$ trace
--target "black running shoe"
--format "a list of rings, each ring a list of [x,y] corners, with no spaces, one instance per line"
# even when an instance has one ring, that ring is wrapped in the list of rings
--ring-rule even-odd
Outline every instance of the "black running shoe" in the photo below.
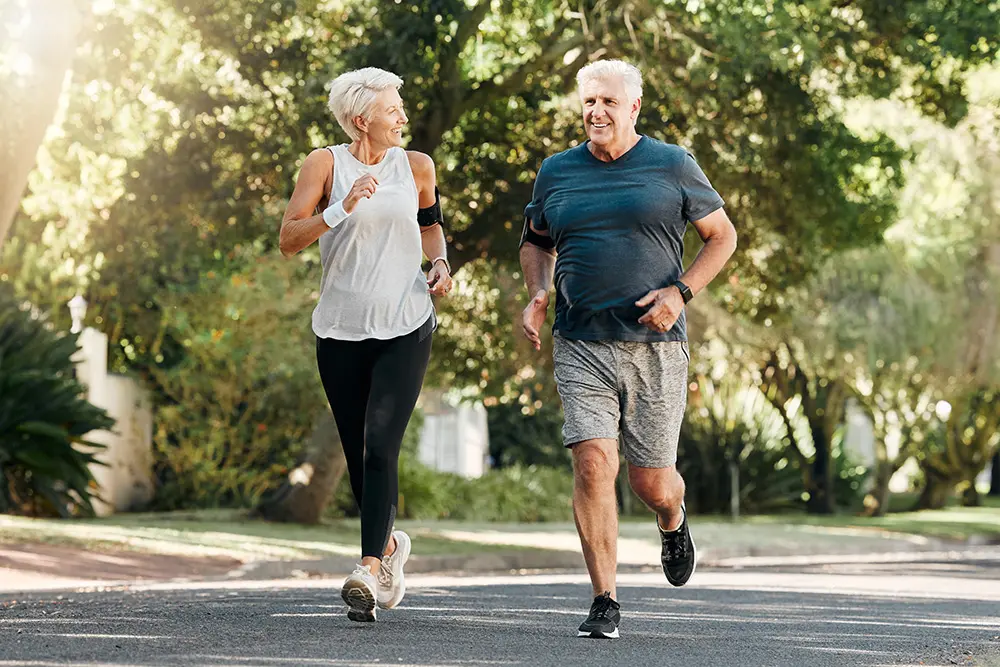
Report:
[[[594,599],[588,618],[579,627],[578,636],[593,638],[619,638],[618,626],[620,622],[620,604],[612,599],[608,591]]]
[[[661,565],[667,580],[674,586],[684,586],[694,573],[696,566],[696,547],[690,533],[685,507],[681,505],[684,516],[680,527],[674,531],[667,532],[662,529],[657,519],[657,527],[660,534],[662,547],[661,552]]]

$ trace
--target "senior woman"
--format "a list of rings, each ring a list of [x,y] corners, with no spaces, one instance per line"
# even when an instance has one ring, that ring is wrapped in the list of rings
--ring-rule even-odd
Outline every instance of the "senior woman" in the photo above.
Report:
[[[313,151],[306,157],[282,222],[279,246],[285,256],[293,255],[318,240],[323,269],[321,291],[311,318],[321,379],[343,443],[351,486],[361,514],[362,562],[344,583],[342,593],[351,621],[376,621],[376,607],[391,608],[399,604],[405,592],[403,567],[410,553],[410,539],[403,531],[393,530],[398,494],[398,461],[403,435],[421,388],[436,322],[431,296],[449,293],[452,283],[441,219],[434,164],[427,154],[402,149],[402,130],[408,120],[398,90],[403,81],[395,74],[376,68],[365,68],[340,74],[330,85],[329,108],[352,142]],[[432,262],[426,278],[421,269],[423,255]]]

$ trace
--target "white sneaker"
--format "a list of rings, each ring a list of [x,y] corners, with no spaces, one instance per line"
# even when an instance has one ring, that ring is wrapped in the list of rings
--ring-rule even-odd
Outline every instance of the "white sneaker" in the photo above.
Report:
[[[349,607],[348,618],[353,621],[362,622],[376,622],[376,600],[378,596],[378,581],[368,568],[362,565],[358,565],[354,572],[345,581],[342,588],[342,598]]]
[[[393,532],[392,536],[396,539],[397,545],[392,555],[383,558],[377,577],[378,581],[378,606],[385,609],[390,609],[398,605],[405,595],[405,584],[403,568],[410,555],[411,547],[411,540],[405,532],[398,530]]]

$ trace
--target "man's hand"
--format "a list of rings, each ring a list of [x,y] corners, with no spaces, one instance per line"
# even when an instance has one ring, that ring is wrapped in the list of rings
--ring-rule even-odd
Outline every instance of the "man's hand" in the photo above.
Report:
[[[533,345],[536,350],[541,350],[540,331],[546,319],[549,300],[548,293],[543,290],[539,290],[524,310],[522,315],[523,331],[524,335]]]
[[[651,330],[660,333],[670,330],[679,317],[685,305],[679,289],[675,285],[657,290],[650,291],[634,304],[640,307],[649,307],[649,310],[637,321]]]
[[[428,288],[431,295],[438,296],[442,296],[451,291],[453,282],[447,267],[444,261],[437,261],[431,268],[427,275]]]

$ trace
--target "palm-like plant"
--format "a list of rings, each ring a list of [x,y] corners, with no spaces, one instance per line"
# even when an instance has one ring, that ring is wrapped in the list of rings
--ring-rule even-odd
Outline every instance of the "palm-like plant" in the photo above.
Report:
[[[107,413],[86,401],[84,388],[76,379],[71,358],[77,348],[77,335],[53,331],[44,321],[21,307],[9,289],[0,287],[0,511],[37,515],[93,515],[92,499],[98,491],[88,465],[98,462],[94,455],[102,446],[84,439],[86,434],[96,429],[110,428],[114,423]]]

